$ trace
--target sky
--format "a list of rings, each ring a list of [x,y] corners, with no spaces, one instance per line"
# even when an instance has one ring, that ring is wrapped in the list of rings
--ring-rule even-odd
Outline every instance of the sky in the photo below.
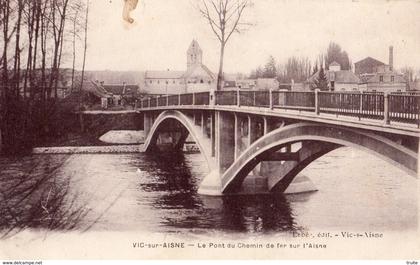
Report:
[[[411,66],[420,69],[420,0],[400,1],[391,1],[373,0],[369,1],[323,0],[312,1],[294,0],[254,0],[252,8],[246,10],[244,19],[254,25],[249,30],[232,36],[227,45],[225,56],[225,72],[233,73],[240,72],[246,73],[265,63],[270,55],[274,56],[279,63],[292,56],[300,56],[315,60],[320,53],[325,52],[330,41],[334,41],[347,51],[353,63],[368,56],[388,63],[388,46],[394,45],[394,67]],[[90,7],[88,46],[88,53],[86,65],[87,70],[182,70],[186,70],[186,51],[193,38],[197,40],[203,50],[203,62],[214,72],[218,71],[219,43],[209,26],[194,7],[195,0],[140,0],[136,10],[131,13],[136,22],[130,26],[123,22],[121,17],[123,0],[91,0]]]

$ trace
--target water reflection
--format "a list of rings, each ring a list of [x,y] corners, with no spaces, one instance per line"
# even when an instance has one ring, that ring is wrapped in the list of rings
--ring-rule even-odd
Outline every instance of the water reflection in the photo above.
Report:
[[[90,211],[83,204],[79,204],[77,200],[77,193],[70,191],[70,174],[67,178],[58,177],[58,173],[66,162],[69,156],[49,156],[41,157],[37,156],[29,157],[1,158],[0,163],[0,231],[0,238],[6,238],[15,234],[27,228],[33,228],[53,230],[70,230],[77,229],[80,222],[86,215]]]
[[[310,165],[303,173],[313,180],[319,191],[310,194],[209,197],[196,194],[199,184],[208,171],[202,155],[180,153],[149,155],[142,154],[52,155],[30,156],[15,158],[0,157],[0,237],[8,237],[24,229],[33,228],[45,231],[57,230],[96,231],[140,231],[170,233],[200,234],[253,233],[263,234],[299,230],[329,230],[333,229],[392,230],[417,229],[417,180],[379,160],[364,153],[344,149],[335,151]],[[354,165],[358,165],[362,170],[354,171]]]
[[[298,229],[294,221],[292,211],[286,196],[280,195],[230,196],[217,198],[197,195],[197,189],[201,178],[196,178],[196,174],[192,172],[194,165],[189,164],[182,153],[150,155],[144,158],[149,166],[147,169],[149,173],[156,174],[153,182],[144,183],[140,183],[139,186],[144,192],[156,192],[161,195],[155,197],[150,205],[157,209],[178,210],[175,212],[170,212],[164,213],[162,224],[170,227],[179,228],[212,229],[234,231],[269,232],[272,231],[292,231]]]

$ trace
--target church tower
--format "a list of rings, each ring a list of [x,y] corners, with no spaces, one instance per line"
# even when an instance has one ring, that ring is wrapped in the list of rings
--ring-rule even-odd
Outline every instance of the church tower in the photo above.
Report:
[[[202,50],[199,45],[197,41],[194,39],[191,43],[187,51],[187,71],[191,69],[193,67],[198,65],[202,65]]]

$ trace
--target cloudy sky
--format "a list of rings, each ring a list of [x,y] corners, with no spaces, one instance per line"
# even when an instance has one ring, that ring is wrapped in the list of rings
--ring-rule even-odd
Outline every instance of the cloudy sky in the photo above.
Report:
[[[254,7],[246,11],[246,20],[255,24],[251,29],[241,35],[234,35],[228,44],[225,57],[225,71],[230,72],[247,72],[259,65],[264,64],[270,54],[281,62],[292,56],[305,56],[314,60],[321,52],[325,51],[330,41],[338,42],[349,54],[353,63],[368,56],[388,63],[388,45],[394,45],[394,59],[396,67],[409,66],[420,68],[420,1],[387,1],[377,0],[373,1],[321,0],[314,1],[284,0],[254,0]],[[121,20],[123,0],[91,0],[90,8],[89,39],[87,69],[96,70],[184,70],[186,66],[186,50],[193,38],[198,40],[204,52],[204,63],[216,72],[218,63],[218,42],[208,26],[193,7],[194,0],[140,0],[138,7],[132,14],[136,21],[134,25],[128,27]]]

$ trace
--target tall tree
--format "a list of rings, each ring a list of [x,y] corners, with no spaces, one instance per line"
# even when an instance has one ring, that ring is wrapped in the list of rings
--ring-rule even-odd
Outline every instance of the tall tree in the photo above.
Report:
[[[89,5],[90,1],[88,0],[86,0],[86,8],[84,34],[84,48],[83,59],[82,68],[81,81],[79,91],[79,110],[81,107],[81,102],[82,92],[84,80],[85,70],[86,60],[87,50],[88,30],[89,9]],[[80,115],[80,119],[82,118]]]
[[[72,68],[71,81],[70,94],[72,93],[75,87],[75,83],[76,61],[76,40],[80,40],[81,38],[79,34],[79,33],[82,29],[82,26],[87,24],[87,21],[85,20],[86,24],[81,24],[79,21],[81,13],[83,9],[83,6],[81,2],[73,2],[71,6],[71,18],[70,18],[73,24],[72,27],[71,31],[72,39]]]
[[[318,62],[316,61],[315,65],[312,72],[312,75],[316,74],[319,70],[318,66]]]
[[[205,18],[212,31],[216,36],[220,43],[220,49],[219,68],[217,80],[217,89],[220,90],[222,86],[224,58],[225,50],[226,45],[233,33],[240,33],[247,28],[251,24],[243,22],[243,17],[244,11],[252,5],[251,0],[200,0],[198,3],[197,8],[202,16]]]
[[[318,76],[314,81],[315,88],[320,89],[322,91],[327,91],[328,89],[328,81],[323,67],[321,66],[320,70],[319,71]]]
[[[264,66],[264,70],[263,75],[264,78],[274,78],[277,76],[277,72],[276,61],[272,55],[269,56],[267,62]]]
[[[54,90],[54,98],[57,98],[57,92],[59,75],[59,71],[63,46],[65,25],[66,20],[67,10],[69,0],[52,0],[51,9],[52,17],[53,41],[53,63],[51,71],[49,89],[47,96],[49,99],[51,95],[51,88],[55,89]]]
[[[79,0],[0,0],[0,27],[2,38],[0,45],[2,49],[0,56],[0,70],[1,74],[0,89],[0,128],[3,147],[3,151],[8,153],[21,152],[31,146],[33,140],[45,133],[50,133],[50,128],[57,129],[58,125],[52,125],[56,119],[51,117],[56,114],[58,100],[50,98],[52,88],[57,88],[58,75],[64,47],[69,33],[65,26],[69,18],[67,14],[68,4],[83,1]]]
[[[311,73],[311,63],[309,59],[305,57],[291,57],[287,59],[286,63],[279,65],[278,70],[278,75],[277,75],[279,82],[284,83],[289,83],[293,81],[298,82],[303,82],[308,78]]]
[[[412,67],[406,66],[404,67],[400,70],[402,74],[403,74],[405,79],[409,82],[413,82],[414,80],[414,69]]]
[[[271,55],[268,59],[268,60],[264,67],[263,77],[266,78],[275,78],[277,75],[277,70],[275,58],[272,56]]]
[[[342,50],[341,46],[338,44],[330,41],[325,58],[325,66],[327,70],[330,64],[335,61],[336,62],[340,64],[342,70],[350,70],[351,68],[349,56],[345,50]]]

